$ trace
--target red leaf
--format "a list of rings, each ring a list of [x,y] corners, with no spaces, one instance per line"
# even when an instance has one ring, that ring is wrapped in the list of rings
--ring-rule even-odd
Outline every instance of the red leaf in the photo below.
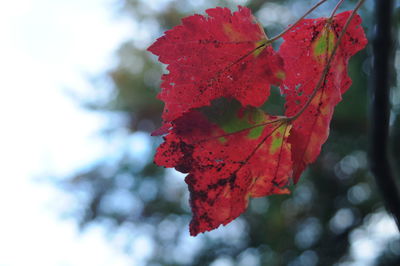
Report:
[[[156,164],[168,167],[174,167],[179,171],[190,174],[185,179],[189,187],[193,217],[190,227],[191,235],[196,235],[201,232],[212,230],[222,224],[225,225],[237,217],[246,209],[249,197],[260,197],[272,194],[289,193],[286,187],[291,172],[290,145],[287,140],[291,126],[286,123],[255,108],[243,108],[238,104],[229,103],[228,105],[219,103],[215,106],[192,111],[173,122],[173,128],[171,133],[165,137],[165,142],[158,148],[155,160]]]
[[[300,116],[294,121],[289,141],[292,145],[292,156],[294,172],[294,181],[297,182],[306,165],[315,161],[320,152],[322,144],[326,141],[329,133],[329,126],[335,105],[341,101],[342,95],[351,85],[351,81],[347,74],[347,67],[350,57],[363,48],[368,43],[361,27],[361,19],[357,14],[351,22],[340,44],[323,84],[318,90],[310,104]],[[318,83],[340,33],[351,12],[347,11],[335,16],[330,24],[327,18],[313,19],[304,19],[290,32],[284,36],[284,42],[281,46],[279,52],[284,60],[286,77],[281,87],[283,92],[286,96],[286,116],[290,117],[298,113],[312,95]]]
[[[279,84],[282,77],[282,62],[280,58],[270,46],[266,47],[266,36],[261,26],[257,23],[250,10],[240,6],[238,11],[232,14],[229,9],[217,7],[206,11],[209,16],[195,15],[183,19],[182,24],[168,31],[147,49],[159,57],[159,61],[168,65],[169,74],[163,75],[161,84],[162,90],[157,97],[165,102],[163,117],[164,122],[170,122],[178,118],[191,109],[209,105],[212,100],[222,97],[235,98],[245,106],[250,105],[255,107],[260,106],[268,99],[270,84]]]
[[[193,218],[190,225],[190,231],[193,235],[225,225],[245,211],[249,198],[289,192],[286,187],[292,177],[296,183],[305,167],[316,159],[329,133],[329,126],[335,106],[341,101],[342,94],[350,87],[351,81],[347,74],[347,67],[350,57],[363,48],[367,42],[360,24],[362,20],[357,16],[352,20],[331,61],[334,48],[350,14],[346,12],[337,15],[331,20],[324,18],[303,20],[284,36],[284,41],[278,54],[269,46],[265,34],[247,8],[241,8],[232,14],[227,8],[207,9],[208,17],[196,15],[183,19],[182,24],[169,31],[148,49],[159,56],[159,60],[168,65],[169,74],[163,76],[162,90],[158,97],[165,102],[163,117],[164,125],[152,135],[166,135],[155,156],[155,163],[162,166],[171,167],[188,174],[185,180],[189,187]],[[256,108],[264,103],[268,97],[270,84],[279,84],[284,79],[281,89],[286,99],[286,117],[271,116]],[[282,58],[284,62],[284,73],[282,69]]]

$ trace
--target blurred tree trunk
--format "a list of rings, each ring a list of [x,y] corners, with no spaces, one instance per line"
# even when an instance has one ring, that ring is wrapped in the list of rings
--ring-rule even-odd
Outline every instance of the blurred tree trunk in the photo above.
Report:
[[[391,163],[391,158],[389,154],[389,131],[390,109],[390,91],[392,83],[392,76],[394,72],[395,43],[392,32],[393,26],[393,22],[394,0],[375,0],[375,14],[376,22],[373,43],[372,90],[371,117],[372,121],[371,134],[371,151],[370,155],[371,163],[371,169],[375,177],[377,185],[385,202],[386,207],[393,215],[399,228],[400,228],[400,196],[398,182],[394,175]]]

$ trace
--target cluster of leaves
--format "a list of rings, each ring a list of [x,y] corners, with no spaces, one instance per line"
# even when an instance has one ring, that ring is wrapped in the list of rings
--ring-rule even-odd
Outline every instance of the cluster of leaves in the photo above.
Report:
[[[163,76],[162,90],[158,97],[165,102],[163,117],[164,125],[154,133],[160,135],[166,134],[164,143],[158,148],[154,161],[159,165],[173,168],[188,174],[185,180],[189,187],[193,216],[190,226],[191,235],[217,228],[221,224],[225,225],[237,217],[246,209],[250,197],[261,197],[273,194],[289,193],[288,186],[291,180],[296,183],[304,169],[317,158],[329,133],[329,126],[335,107],[351,84],[347,69],[349,59],[366,45],[367,41],[362,30],[360,17],[350,10],[329,18],[303,19],[283,35],[284,41],[277,52],[270,45],[275,38],[269,39],[248,8],[240,7],[234,14],[228,8],[217,8],[206,10],[208,16],[194,15],[183,19],[182,24],[168,31],[148,49],[159,57],[160,62],[167,64],[169,73]],[[278,86],[285,99],[285,116],[276,116],[265,113],[260,107],[268,100],[271,85]]]

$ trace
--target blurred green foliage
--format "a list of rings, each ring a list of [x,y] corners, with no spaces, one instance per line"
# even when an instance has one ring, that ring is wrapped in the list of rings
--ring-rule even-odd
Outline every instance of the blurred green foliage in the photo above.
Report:
[[[118,64],[102,77],[111,81],[112,87],[109,97],[102,101],[89,100],[84,103],[88,108],[124,115],[127,119],[109,130],[109,138],[121,138],[116,132],[122,129],[129,132],[122,140],[127,148],[112,160],[106,159],[62,181],[62,187],[74,194],[79,203],[72,213],[83,228],[92,223],[105,224],[111,233],[123,229],[131,235],[127,243],[127,252],[131,252],[130,245],[138,237],[144,235],[151,242],[151,255],[144,259],[143,265],[273,265],[309,266],[316,265],[350,265],[352,242],[357,240],[357,232],[373,222],[373,217],[384,212],[368,169],[367,156],[367,99],[368,49],[361,52],[351,60],[350,69],[353,85],[345,95],[343,101],[337,108],[331,126],[331,134],[319,158],[303,175],[300,182],[292,189],[292,195],[279,195],[252,200],[246,213],[226,227],[194,238],[189,237],[188,226],[191,217],[187,190],[181,174],[155,166],[152,162],[153,152],[162,139],[149,137],[148,133],[160,126],[163,104],[156,98],[163,68],[152,55],[144,49],[165,31],[178,24],[181,18],[192,13],[202,13],[205,9],[219,5],[235,8],[235,1],[166,1],[124,0],[119,12],[131,18],[137,30],[130,40],[122,44],[116,53]],[[268,33],[276,33],[283,29],[288,21],[293,21],[315,1],[264,1],[256,0],[247,4],[266,26]],[[399,265],[400,248],[399,239],[392,239],[375,263],[382,265]],[[361,12],[367,30],[371,28],[371,7],[364,7]],[[315,16],[328,15],[334,3],[330,3],[318,10]],[[138,155],[137,140],[145,142],[149,152]],[[280,111],[279,102],[272,97],[271,110]],[[346,0],[347,10],[355,2]],[[397,150],[397,163],[400,157]]]

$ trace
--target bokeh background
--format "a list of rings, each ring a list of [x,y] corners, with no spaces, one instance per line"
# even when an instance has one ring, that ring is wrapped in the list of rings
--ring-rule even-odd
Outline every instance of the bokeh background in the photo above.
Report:
[[[400,239],[394,222],[386,212],[368,167],[367,153],[368,143],[368,80],[370,69],[370,48],[363,50],[351,60],[350,69],[353,85],[337,108],[331,126],[331,134],[319,158],[304,174],[290,195],[280,195],[252,200],[246,213],[227,226],[194,238],[189,236],[188,226],[191,216],[184,176],[176,171],[154,166],[152,156],[161,139],[148,134],[159,126],[163,104],[155,97],[159,89],[160,77],[165,68],[145,49],[166,30],[180,23],[182,17],[217,6],[226,6],[235,9],[238,4],[250,7],[271,37],[278,33],[304,13],[315,1],[298,0],[276,1],[247,0],[234,1],[188,0],[24,0],[5,2],[0,11],[0,67],[1,71],[0,106],[0,152],[2,177],[0,181],[0,265],[86,265],[178,265],[247,266],[270,265],[311,266],[316,265],[400,265]],[[392,96],[393,111],[392,128],[395,136],[392,147],[396,162],[400,165],[399,91],[394,85]],[[360,12],[369,39],[373,34],[373,2],[367,0]],[[329,1],[313,13],[311,17],[328,16],[337,1]],[[280,112],[281,104],[276,90],[270,110]],[[340,11],[351,9],[356,1],[345,1]],[[395,68],[399,70],[400,62],[396,60]]]

